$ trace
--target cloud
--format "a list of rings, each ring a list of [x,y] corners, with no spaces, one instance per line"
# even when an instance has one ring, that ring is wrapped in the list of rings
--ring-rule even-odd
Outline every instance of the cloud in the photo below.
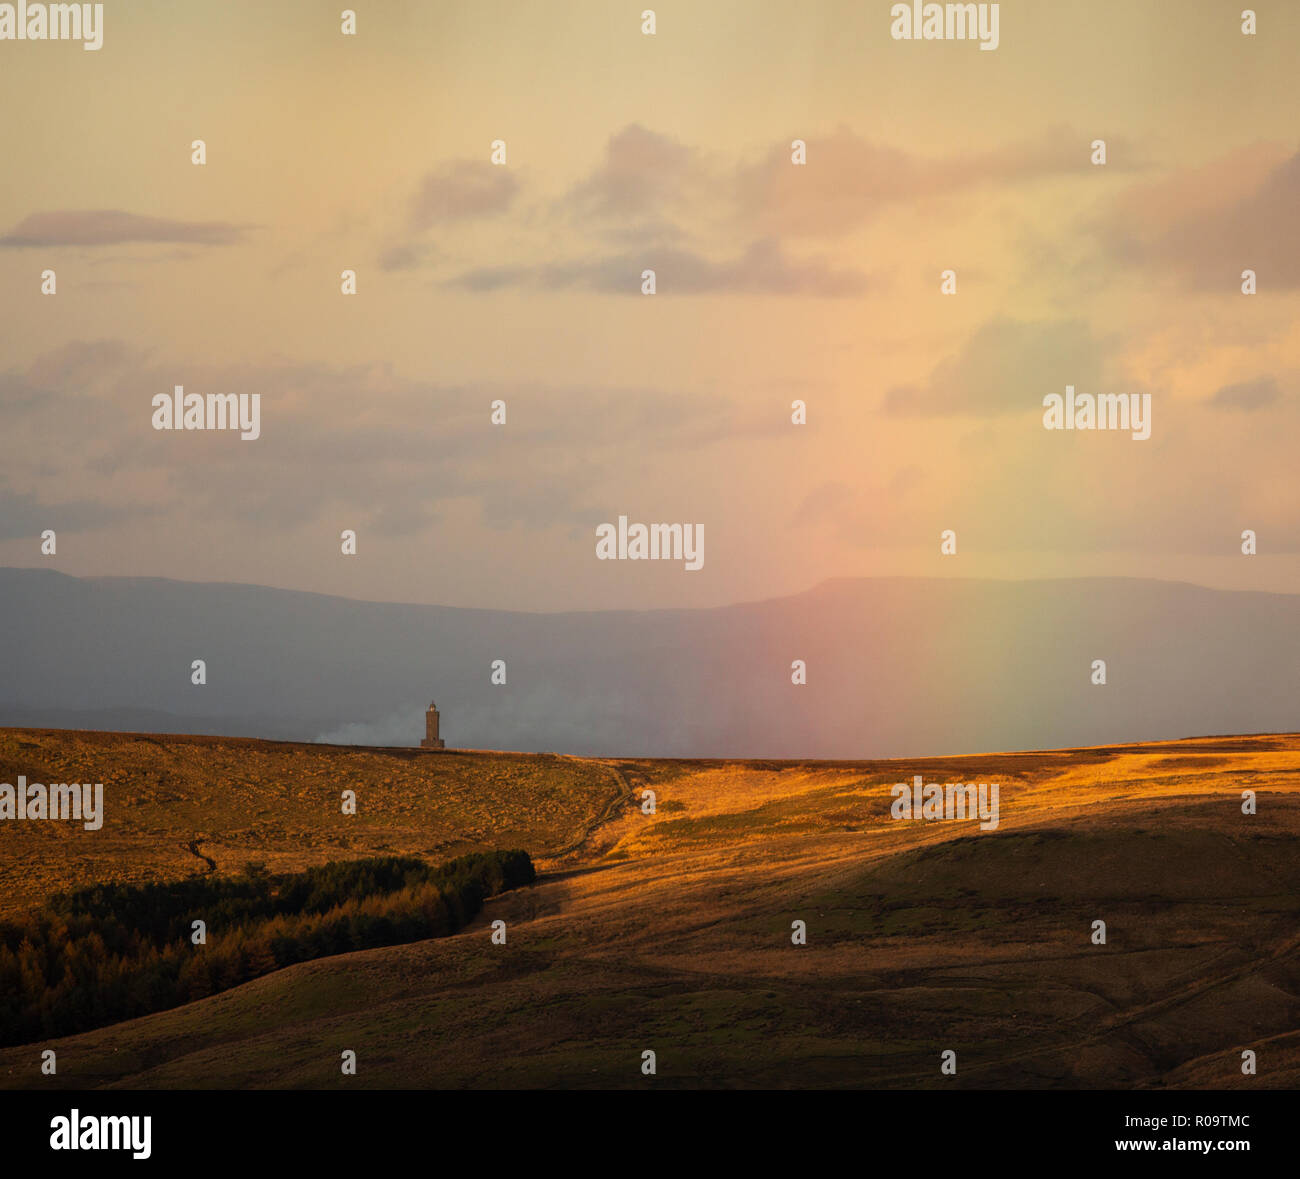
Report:
[[[411,202],[408,218],[408,228],[417,233],[441,224],[497,215],[506,212],[512,205],[519,190],[519,180],[508,168],[484,161],[456,160],[448,163],[424,177]]]
[[[42,356],[24,370],[0,372],[0,405],[10,446],[4,474],[16,491],[0,501],[21,536],[54,511],[93,524],[98,503],[112,505],[112,518],[139,515],[148,504],[175,520],[212,519],[291,529],[329,518],[386,538],[427,535],[453,505],[467,505],[491,529],[563,527],[602,508],[608,490],[633,472],[648,480],[663,478],[662,463],[718,444],[780,434],[788,427],[760,403],[704,392],[657,388],[521,387],[501,384],[447,385],[402,377],[385,364],[345,366],[269,361],[196,362],[161,359],[111,341],[76,341]],[[226,432],[159,433],[151,428],[151,397],[180,383],[188,393],[260,393],[262,437],[247,443]],[[508,429],[489,424],[489,405],[498,398],[507,402]]]
[[[1200,167],[1182,171],[1158,183],[1126,192],[1097,228],[1110,254],[1121,261],[1150,269],[1170,271],[1199,287],[1237,293],[1243,269],[1256,269],[1261,289],[1300,287],[1300,152],[1285,155],[1278,144],[1260,143],[1232,152]]]
[[[1082,320],[1029,322],[1000,318],[980,326],[958,354],[937,365],[923,384],[895,386],[885,394],[884,409],[896,416],[982,415],[1041,410],[1042,399],[1048,392],[1063,392],[1068,383],[1082,392],[1103,392],[1102,344]]]
[[[712,180],[698,150],[633,123],[609,138],[604,160],[592,175],[572,189],[564,203],[582,219],[594,217],[618,220],[644,215],[658,215],[668,206],[678,204],[710,185]]]
[[[474,220],[491,218],[508,212],[514,204],[520,188],[518,177],[504,166],[494,166],[490,162],[459,159],[447,162],[423,177],[411,199],[404,223],[394,230],[379,252],[378,265],[383,272],[411,271],[440,262],[446,257],[445,252],[427,241],[411,240],[434,229],[461,225]]]
[[[809,164],[793,166],[788,144],[776,144],[759,160],[703,150],[632,123],[611,136],[596,167],[535,218],[524,218],[516,228],[532,232],[533,251],[465,269],[441,281],[448,288],[483,293],[512,289],[555,290],[581,289],[614,294],[637,294],[642,269],[654,268],[665,290],[694,294],[719,292],[827,297],[856,296],[872,288],[867,274],[816,258],[802,260],[790,247],[790,239],[843,236],[892,208],[990,183],[1020,184],[1033,179],[1081,173],[1090,167],[1086,140],[1065,126],[997,149],[933,158],[873,143],[846,130],[808,141]],[[505,211],[517,195],[512,173],[489,164],[458,161],[426,177],[407,229],[418,232],[439,223]],[[412,246],[399,244],[383,252],[380,265],[387,270],[410,269],[426,261]],[[602,257],[586,254],[594,237],[607,248]]]
[[[101,379],[106,375],[120,370],[131,362],[141,360],[144,354],[121,341],[101,339],[97,340],[73,340],[38,357],[29,368],[27,378],[33,387],[45,390],[55,390],[68,387],[79,387]],[[0,394],[7,386],[0,382]]]
[[[535,266],[480,268],[451,279],[448,285],[471,291],[486,292],[509,287],[525,287],[550,291],[580,289],[612,294],[640,295],[643,269],[655,270],[657,293],[690,295],[724,293],[793,296],[844,297],[862,294],[872,286],[867,274],[854,269],[835,267],[819,259],[799,262],[790,258],[777,240],[768,237],[751,243],[740,255],[717,262],[695,251],[670,249]]]
[[[807,527],[819,525],[829,518],[848,511],[857,504],[857,492],[842,481],[833,480],[820,483],[806,494],[792,512],[788,522],[791,527]]]
[[[389,272],[413,270],[434,260],[441,256],[441,252],[432,247],[412,244],[399,244],[390,247],[381,252],[378,262],[382,271]]]
[[[62,499],[57,494],[44,498],[28,493],[0,487],[0,541],[13,539],[36,538],[46,529],[70,533],[86,532],[122,520],[139,518],[150,513],[150,508],[137,509],[134,505],[107,505],[102,500],[80,498]]]
[[[98,246],[148,242],[178,242],[202,245],[229,245],[243,240],[249,227],[225,222],[187,222],[139,215],[116,210],[62,210],[31,214],[0,239],[0,246],[15,248],[25,247]]]
[[[1253,411],[1276,403],[1280,397],[1280,390],[1276,379],[1270,376],[1264,376],[1249,381],[1232,384],[1220,388],[1210,400],[1210,405],[1218,408],[1247,411]]]
[[[737,167],[732,180],[734,200],[740,215],[761,231],[793,236],[841,236],[870,221],[890,207],[995,183],[1010,184],[1086,171],[1089,166],[1086,139],[1067,127],[1053,127],[1038,137],[992,150],[929,159],[899,148],[871,142],[843,128],[826,137],[807,139],[807,164],[798,167],[791,163],[789,143],[776,144],[760,162]]]
[[[776,143],[759,161],[724,160],[634,123],[610,138],[604,159],[594,172],[566,194],[565,205],[583,223],[593,219],[626,222],[644,217],[657,219],[663,234],[663,217],[690,216],[697,222],[740,223],[751,236],[838,236],[871,220],[888,207],[992,183],[1018,184],[1035,179],[1084,172],[1089,166],[1086,139],[1066,126],[1056,126],[1037,137],[990,150],[931,158],[872,142],[845,129],[807,140],[808,164],[793,166],[789,142]]]

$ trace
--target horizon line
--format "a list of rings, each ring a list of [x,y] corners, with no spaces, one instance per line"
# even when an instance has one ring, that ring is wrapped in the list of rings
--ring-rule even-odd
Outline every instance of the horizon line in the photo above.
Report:
[[[44,726],[0,726],[0,733],[52,733],[146,738],[151,740],[236,741],[336,750],[440,756],[459,754],[517,757],[549,757],[596,762],[619,761],[758,763],[857,765],[865,763],[932,762],[985,757],[1013,757],[1109,750],[1127,750],[1151,746],[1210,741],[1241,740],[1263,738],[1300,738],[1300,731],[1267,731],[1196,735],[1111,742],[1089,745],[970,751],[952,754],[901,755],[889,757],[775,757],[732,755],[658,756],[650,754],[624,754],[606,755],[566,753],[554,750],[518,750],[458,747],[428,749],[420,746],[343,744],[335,742],[303,741],[229,734],[181,733],[106,729],[73,729]]]
[[[883,574],[879,575],[834,575],[824,578],[801,590],[709,606],[614,607],[591,609],[529,610],[479,606],[461,606],[432,602],[354,597],[331,592],[248,582],[213,580],[196,580],[148,574],[98,574],[80,575],[41,566],[0,566],[0,575],[8,573],[51,575],[81,582],[158,582],[177,585],[262,590],[274,593],[306,595],[362,605],[396,606],[480,613],[513,614],[543,617],[569,615],[676,613],[704,613],[798,598],[839,583],[868,582],[959,582],[1022,585],[1072,582],[1138,582],[1160,585],[1184,586],[1218,594],[1260,594],[1279,597],[1300,597],[1300,592],[1263,589],[1215,587],[1178,578],[1163,578],[1128,575],[1093,575],[1013,578],[984,576]]]

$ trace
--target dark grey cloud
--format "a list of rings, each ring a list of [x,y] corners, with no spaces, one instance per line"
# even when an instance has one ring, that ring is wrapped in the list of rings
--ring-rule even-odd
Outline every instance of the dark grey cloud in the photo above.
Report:
[[[29,215],[0,239],[0,246],[15,248],[21,247],[102,246],[130,243],[177,242],[204,245],[230,245],[242,241],[251,227],[224,222],[188,222],[140,215],[118,210],[56,210]]]

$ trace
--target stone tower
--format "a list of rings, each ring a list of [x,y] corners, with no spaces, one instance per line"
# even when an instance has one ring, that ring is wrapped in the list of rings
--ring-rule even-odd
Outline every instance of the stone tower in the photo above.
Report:
[[[445,748],[445,743],[439,736],[439,713],[436,707],[436,702],[431,702],[426,714],[426,736],[421,742],[421,748],[441,750]]]

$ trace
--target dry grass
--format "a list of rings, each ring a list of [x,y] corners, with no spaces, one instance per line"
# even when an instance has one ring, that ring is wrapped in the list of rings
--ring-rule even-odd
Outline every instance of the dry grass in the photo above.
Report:
[[[38,868],[47,887],[72,870],[86,877],[191,870],[190,853],[158,854],[204,831],[221,871],[252,858],[303,865],[340,854],[518,845],[540,854],[549,870],[537,886],[491,901],[475,927],[455,937],[303,964],[187,1007],[59,1042],[59,1077],[41,1080],[32,1047],[0,1051],[0,1083],[171,1087],[500,1086],[1230,1087],[1295,1087],[1300,1081],[1300,736],[1253,737],[908,762],[798,763],[599,761],[492,754],[427,755],[213,740],[0,732],[0,781],[18,758],[40,756],[75,779],[88,766],[109,780],[105,751],[130,752],[135,826],[71,855],[60,847],[81,837],[21,832],[23,864],[13,870],[14,831],[4,831],[6,881]],[[920,771],[928,781],[998,781],[1002,825],[981,835],[972,823],[902,823],[888,819],[889,786]],[[362,783],[371,802],[367,823],[344,829],[329,811],[348,782]],[[647,818],[626,799],[645,785],[656,789],[660,813]],[[944,1047],[958,1051],[959,1076],[941,1079],[937,1060]],[[1259,1051],[1259,1076],[1241,1077],[1238,1054],[1247,1046]],[[338,1051],[358,1050],[359,1076],[339,1077]],[[507,920],[508,946],[490,945],[487,922]],[[1242,789],[1259,791],[1259,814],[1241,815]],[[790,922],[807,921],[809,945],[790,945]],[[640,1075],[644,1048],[658,1052],[658,1077]],[[1092,920],[1107,921],[1108,945],[1089,943]]]
[[[554,755],[368,749],[226,738],[0,729],[0,782],[104,782],[104,828],[90,833],[74,822],[17,822],[0,824],[0,915],[37,904],[54,891],[110,880],[125,883],[174,879],[208,867],[191,846],[225,872],[239,872],[251,860],[276,871],[294,871],[330,860],[378,854],[415,854],[443,860],[470,850],[527,846],[543,859],[574,843],[628,788],[613,764]],[[345,788],[357,792],[357,814],[343,815],[340,799]]]

